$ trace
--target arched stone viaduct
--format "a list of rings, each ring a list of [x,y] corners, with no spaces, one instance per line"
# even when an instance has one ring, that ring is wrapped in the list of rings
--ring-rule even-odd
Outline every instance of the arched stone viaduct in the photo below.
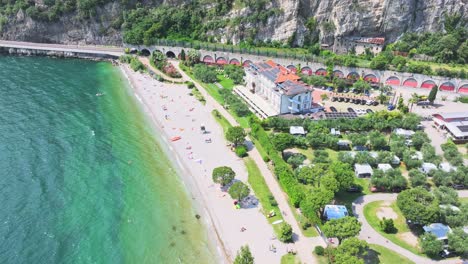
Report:
[[[362,78],[365,80],[395,86],[425,89],[431,89],[435,84],[443,91],[464,94],[468,94],[468,80],[464,79],[443,77],[439,76],[429,76],[421,74],[416,74],[387,71],[381,71],[364,68],[356,68],[340,66],[335,66],[334,71],[335,76],[343,78]],[[216,64],[221,65],[225,64],[248,65],[249,63],[271,59],[280,64],[295,72],[299,70],[304,74],[313,75],[327,75],[326,66],[320,63],[311,62],[300,60],[277,58],[270,57],[219,51],[215,51],[199,50],[203,62],[210,64]],[[130,45],[125,45],[127,48],[134,49],[144,53],[149,54],[155,51],[159,51],[169,57],[178,57],[183,49],[187,52],[190,48],[166,46],[152,46]]]

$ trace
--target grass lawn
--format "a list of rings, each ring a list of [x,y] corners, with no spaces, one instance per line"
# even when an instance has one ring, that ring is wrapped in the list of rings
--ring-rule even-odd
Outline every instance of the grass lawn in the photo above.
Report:
[[[247,168],[248,174],[248,181],[254,192],[256,196],[259,200],[262,206],[263,211],[262,213],[266,216],[270,211],[275,210],[276,216],[267,219],[270,224],[278,220],[283,220],[282,214],[278,207],[270,204],[269,198],[272,194],[267,185],[264,178],[256,164],[251,158],[247,157],[243,159]],[[281,224],[275,224],[277,225],[272,225],[278,238],[279,237]]]
[[[394,219],[394,223],[397,230],[397,234],[388,234],[380,230],[379,224],[380,220],[377,216],[377,210],[382,206],[383,201],[376,201],[366,205],[364,208],[364,215],[371,226],[384,237],[396,244],[418,255],[425,256],[419,251],[420,250],[402,239],[399,235],[406,232],[410,232],[410,230],[406,224],[406,220],[397,206],[396,203],[392,203],[390,207],[391,207],[398,216],[397,219]]]
[[[460,202],[463,204],[468,204],[468,197],[464,198],[459,198]]]
[[[222,86],[226,89],[232,90],[234,86],[234,84],[233,80],[228,78],[224,77],[224,75],[217,75],[218,80],[221,85]]]
[[[226,133],[229,128],[232,127],[232,126],[226,118],[220,114],[216,114],[217,112],[218,111],[214,110],[211,112],[216,121],[220,124],[223,129],[224,133]]]
[[[282,256],[281,260],[281,264],[299,264],[301,263],[299,259],[296,255],[288,254],[286,254]]]
[[[371,244],[369,246],[369,250],[368,255],[364,257],[365,259],[365,263],[374,264],[374,263],[387,264],[392,264],[396,263],[401,264],[414,264],[414,262],[413,262],[407,258],[393,251],[379,245]]]

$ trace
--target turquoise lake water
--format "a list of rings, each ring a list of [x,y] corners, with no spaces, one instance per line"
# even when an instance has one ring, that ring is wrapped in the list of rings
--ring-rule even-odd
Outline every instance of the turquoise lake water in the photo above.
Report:
[[[176,171],[156,140],[155,134],[128,88],[126,81],[117,68],[108,63],[79,60],[67,60],[33,57],[18,57],[0,56],[0,263],[213,263],[217,260],[208,238],[205,226],[194,217],[196,213],[191,200]]]

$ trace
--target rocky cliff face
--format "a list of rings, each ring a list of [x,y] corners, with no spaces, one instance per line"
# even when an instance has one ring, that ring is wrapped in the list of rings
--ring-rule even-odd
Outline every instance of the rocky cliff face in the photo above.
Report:
[[[385,37],[388,43],[394,41],[405,32],[422,32],[443,30],[444,14],[461,14],[463,21],[468,21],[466,10],[468,6],[468,0],[272,0],[267,4],[266,9],[275,9],[280,11],[269,17],[266,23],[248,23],[219,29],[211,32],[219,41],[236,43],[245,38],[245,33],[249,32],[256,39],[264,41],[269,40],[290,41],[301,46],[310,37],[319,37],[322,43],[332,44],[337,36]],[[97,8],[94,18],[84,20],[73,14],[63,15],[58,22],[44,22],[36,21],[25,15],[25,11],[19,11],[15,17],[10,17],[8,21],[1,29],[0,38],[28,41],[45,42],[100,44],[110,44],[117,45],[122,43],[121,32],[112,28],[111,24],[123,11],[118,0]],[[247,16],[253,12],[248,6],[240,9],[234,8],[226,16],[231,18]],[[313,28],[306,23],[315,17],[315,23]],[[171,4],[177,4],[185,1],[162,1]]]

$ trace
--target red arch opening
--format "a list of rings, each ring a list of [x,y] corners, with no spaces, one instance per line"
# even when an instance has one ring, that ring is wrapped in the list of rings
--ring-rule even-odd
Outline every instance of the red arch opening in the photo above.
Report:
[[[455,85],[450,82],[446,82],[442,84],[441,84],[439,88],[440,90],[445,91],[454,91],[455,89]]]
[[[435,82],[431,80],[427,80],[425,81],[421,84],[421,88],[431,89],[435,86],[436,86]]]
[[[411,87],[415,88],[419,86],[418,85],[417,81],[414,78],[410,78],[408,79],[403,82],[403,86]]]
[[[215,62],[213,58],[211,56],[207,55],[205,56],[204,56],[202,61],[205,63],[211,64]]]

